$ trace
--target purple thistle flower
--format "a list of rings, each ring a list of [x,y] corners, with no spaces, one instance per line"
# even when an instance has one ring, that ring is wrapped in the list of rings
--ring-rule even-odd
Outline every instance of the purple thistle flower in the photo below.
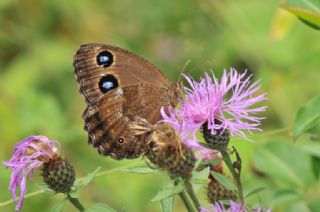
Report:
[[[225,208],[224,204],[217,202],[215,204],[211,204],[210,207],[211,208],[201,208],[200,212],[246,212],[248,211],[244,208],[245,207],[238,204],[238,203],[231,200],[230,201],[230,208],[226,209],[226,206]]]
[[[261,86],[256,82],[250,85],[251,75],[246,78],[246,72],[242,74],[238,73],[235,69],[231,68],[228,74],[225,70],[220,81],[212,73],[212,79],[207,72],[204,77],[198,83],[189,76],[185,76],[190,88],[185,87],[181,89],[184,96],[180,101],[181,106],[176,109],[169,108],[167,115],[162,107],[161,113],[164,120],[172,125],[175,129],[179,131],[183,141],[190,147],[201,150],[206,149],[197,142],[196,133],[206,122],[212,135],[221,134],[227,129],[232,136],[240,136],[247,140],[249,140],[242,131],[247,130],[251,135],[253,130],[262,131],[258,127],[261,123],[262,117],[255,117],[258,113],[265,111],[266,107],[252,107],[253,105],[266,99],[266,93],[254,96]]]
[[[9,186],[9,190],[12,194],[12,198],[16,203],[16,211],[21,209],[26,191],[26,178],[28,174],[32,180],[33,170],[57,156],[58,142],[54,141],[50,141],[47,137],[43,136],[31,136],[16,144],[13,150],[13,154],[11,160],[7,162],[3,162],[6,167],[10,167],[12,171],[10,184]],[[17,198],[17,189],[20,185],[20,199]]]
[[[260,208],[251,210],[247,210],[243,205],[238,204],[238,203],[231,200],[230,201],[230,207],[228,208],[225,207],[224,204],[217,202],[215,204],[211,204],[209,208],[202,208],[201,207],[200,212],[250,212],[248,211],[257,212],[271,212],[271,209],[263,210],[265,209]]]

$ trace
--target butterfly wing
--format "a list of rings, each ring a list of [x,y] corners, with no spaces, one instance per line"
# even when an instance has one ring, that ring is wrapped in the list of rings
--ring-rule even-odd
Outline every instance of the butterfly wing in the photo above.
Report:
[[[109,155],[114,159],[135,158],[141,154],[143,145],[143,138],[135,135],[129,127],[129,124],[136,115],[153,123],[161,119],[160,112],[160,107],[175,103],[176,88],[169,81],[157,68],[142,58],[132,53],[117,47],[99,44],[87,44],[81,46],[74,58],[74,67],[79,85],[80,91],[83,94],[88,105],[83,115],[85,123],[85,129],[88,133],[89,137],[89,142],[95,146],[102,155]]]

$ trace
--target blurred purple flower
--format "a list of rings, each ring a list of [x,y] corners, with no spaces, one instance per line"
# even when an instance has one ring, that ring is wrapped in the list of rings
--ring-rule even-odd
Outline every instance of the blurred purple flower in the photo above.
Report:
[[[57,156],[57,152],[59,143],[55,141],[50,141],[47,137],[43,136],[31,136],[16,144],[14,148],[13,153],[11,160],[7,162],[3,162],[6,167],[10,167],[12,171],[11,177],[11,181],[9,186],[9,190],[12,194],[12,198],[16,203],[16,211],[21,209],[26,191],[26,178],[28,174],[32,180],[33,170]],[[20,185],[20,199],[17,198],[17,189]]]
[[[184,96],[180,101],[181,105],[178,109],[169,108],[167,115],[162,107],[161,113],[165,121],[171,124],[174,128],[180,132],[182,139],[189,147],[202,150],[206,149],[198,144],[196,136],[196,132],[207,122],[208,128],[213,135],[224,132],[224,130],[228,130],[232,136],[240,136],[247,140],[249,140],[242,131],[247,130],[251,135],[253,130],[262,131],[258,127],[261,123],[262,117],[256,117],[257,114],[265,110],[266,106],[256,107],[251,106],[266,99],[266,93],[254,96],[261,87],[257,82],[250,84],[252,75],[246,77],[246,71],[242,74],[238,73],[235,69],[231,68],[229,74],[225,70],[220,81],[212,73],[212,79],[207,72],[204,77],[198,83],[189,76],[184,77],[188,81],[190,88],[185,87],[181,89]]]
[[[226,208],[223,204],[218,202],[214,204],[211,204],[209,208],[201,208],[200,212],[247,212],[247,210],[242,206],[238,204],[238,203],[231,200],[230,201],[230,208],[226,209]]]
[[[263,210],[265,209],[260,208],[251,210],[247,210],[244,206],[238,204],[238,203],[231,200],[230,201],[230,207],[228,208],[225,207],[224,204],[218,202],[214,204],[210,205],[210,207],[208,208],[202,208],[201,207],[200,212],[250,212],[248,211],[255,212],[271,212],[271,209]]]

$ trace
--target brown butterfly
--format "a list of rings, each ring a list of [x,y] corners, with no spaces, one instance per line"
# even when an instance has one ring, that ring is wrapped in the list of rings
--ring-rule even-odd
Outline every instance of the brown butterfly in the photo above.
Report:
[[[143,152],[144,146],[146,142],[143,135],[136,135],[130,127],[131,122],[138,117],[146,119],[150,124],[154,124],[161,119],[160,109],[163,105],[166,109],[169,105],[175,105],[177,101],[177,86],[169,81],[160,70],[142,58],[130,52],[114,46],[99,44],[85,44],[80,47],[75,55],[73,64],[80,90],[84,96],[87,103],[87,107],[82,115],[85,122],[85,129],[88,133],[89,138],[88,142],[98,149],[99,153],[106,156],[110,156],[115,159],[134,158],[139,157]]]

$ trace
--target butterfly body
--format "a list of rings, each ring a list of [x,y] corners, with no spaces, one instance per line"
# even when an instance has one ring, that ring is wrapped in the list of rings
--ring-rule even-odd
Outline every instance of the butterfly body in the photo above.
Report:
[[[145,143],[143,135],[135,135],[128,125],[137,117],[146,119],[149,123],[154,124],[161,119],[160,108],[176,104],[177,96],[177,90],[176,85],[172,84],[157,68],[142,58],[130,52],[114,46],[99,44],[86,44],[81,46],[74,56],[74,68],[79,86],[81,92],[85,98],[87,106],[83,114],[83,118],[85,122],[85,129],[89,134],[88,142],[97,148],[100,154],[111,157],[115,159],[134,158],[139,157],[143,152]]]

